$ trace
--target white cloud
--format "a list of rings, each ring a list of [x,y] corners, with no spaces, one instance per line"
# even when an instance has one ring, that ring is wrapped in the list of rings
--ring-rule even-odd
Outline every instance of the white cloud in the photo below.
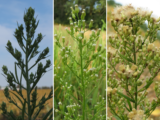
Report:
[[[12,46],[17,47],[18,46],[13,35],[14,33],[14,29],[6,27],[2,25],[0,25],[0,34],[1,32],[0,37],[0,46],[5,46],[7,43],[9,39],[12,43]]]

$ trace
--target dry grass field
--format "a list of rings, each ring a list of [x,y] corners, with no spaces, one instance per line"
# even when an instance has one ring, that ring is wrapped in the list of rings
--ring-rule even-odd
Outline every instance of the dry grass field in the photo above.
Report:
[[[69,38],[70,40],[71,38],[67,32],[66,32],[65,28],[67,27],[69,30],[69,26],[63,26],[59,24],[54,24],[54,34],[57,34],[57,31],[59,33],[60,32],[62,36],[65,36],[67,42],[69,42]],[[105,43],[107,42],[105,41],[104,40],[106,40],[106,33],[104,30],[103,33],[102,31],[100,35],[101,37],[99,38],[103,40],[103,41],[104,44]],[[85,29],[88,31],[83,35],[87,38],[89,38],[89,35],[93,32],[90,30]]]
[[[72,46],[73,50],[76,50],[77,49],[75,43],[75,41],[74,43],[70,35],[66,32],[65,28],[68,28],[68,30],[70,29],[69,26],[66,26],[58,24],[54,24],[54,34],[60,35],[61,37],[59,38],[62,38],[64,36],[66,41],[65,42],[64,46]],[[57,66],[57,64],[61,64],[60,56],[59,53],[60,53],[59,50],[60,50],[55,44],[54,47],[54,65]],[[103,44],[101,45],[106,46],[106,31],[102,31],[100,34],[99,43],[97,43],[97,45],[99,44]],[[92,32],[91,30],[87,30],[86,28],[85,32],[86,31],[84,36],[87,38],[89,38],[89,37]],[[63,39],[59,39],[61,40]],[[70,42],[71,41],[73,42]]]
[[[19,115],[21,111],[14,105],[9,103],[5,96],[4,95],[3,90],[0,90],[0,105],[3,101],[6,102],[7,108],[8,111],[13,110],[13,112],[17,115]],[[47,101],[44,109],[40,112],[39,117],[40,118],[46,114],[53,105],[53,99],[51,99]],[[38,103],[45,93],[47,94],[45,96],[47,97],[50,92],[51,89],[37,89],[38,94],[37,97],[38,95],[37,105]],[[22,107],[20,102],[11,92],[10,94],[11,98],[13,97],[19,106]],[[22,94],[23,94],[26,99],[27,97],[27,95],[25,90],[22,90]],[[1,116],[2,111],[0,111],[0,118],[2,118],[2,114]]]

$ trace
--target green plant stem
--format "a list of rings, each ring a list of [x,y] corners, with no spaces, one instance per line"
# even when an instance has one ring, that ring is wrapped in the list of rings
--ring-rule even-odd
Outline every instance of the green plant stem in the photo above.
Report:
[[[80,46],[80,50],[81,64],[81,77],[83,89],[83,120],[85,120],[85,110],[86,106],[85,97],[85,87],[83,77],[83,60],[82,53],[83,55],[82,48],[83,50],[82,41],[81,39]],[[80,24],[80,32],[81,30],[81,22]],[[79,20],[79,16],[77,14],[77,16]]]
[[[136,82],[135,93],[135,109],[137,109],[137,104],[138,100],[137,102],[138,91],[137,84],[137,80],[136,78]],[[134,58],[134,62],[136,66],[136,48],[135,44],[136,42],[134,41],[133,46]],[[135,35],[136,35],[137,31],[137,29],[134,31],[132,28],[132,34]],[[132,26],[133,28],[133,23],[131,19],[130,20]]]
[[[83,77],[83,63],[82,50],[83,46],[82,48],[82,40],[80,43],[80,50],[81,64],[81,77],[83,89],[83,120],[85,120],[85,107],[86,109],[85,102],[85,87]]]
[[[115,116],[117,116],[120,120],[121,118],[116,112],[114,109],[113,107],[112,109],[111,102],[108,98],[109,102],[108,100],[109,103],[108,103],[111,110],[111,113]]]
[[[25,57],[26,61],[25,59],[26,65],[26,79],[27,89],[27,93],[28,107],[28,120],[31,120],[31,115],[30,102],[30,83],[28,77],[28,58],[27,60],[28,56],[28,44],[26,41],[26,56]]]
[[[136,82],[135,93],[135,109],[137,109],[137,101],[138,103],[137,99],[138,93],[137,84],[137,80],[136,78]],[[136,53],[135,42],[134,40],[133,50],[134,48],[133,52],[134,50],[134,61],[136,65]]]

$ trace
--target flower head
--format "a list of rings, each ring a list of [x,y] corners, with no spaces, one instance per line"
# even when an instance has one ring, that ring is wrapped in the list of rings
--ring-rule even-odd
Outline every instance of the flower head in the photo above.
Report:
[[[107,95],[108,95],[112,92],[112,88],[111,87],[107,87]]]

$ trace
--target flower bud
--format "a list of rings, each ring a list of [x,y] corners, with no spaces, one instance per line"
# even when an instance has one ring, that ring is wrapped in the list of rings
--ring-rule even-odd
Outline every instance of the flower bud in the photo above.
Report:
[[[74,7],[70,7],[72,11],[73,15],[75,12],[73,8]]]
[[[149,43],[147,49],[149,51],[155,50],[154,49],[154,44],[153,43]]]
[[[126,70],[125,65],[121,64],[119,67],[119,70],[124,73]]]
[[[75,15],[72,11],[72,18],[75,19]]]
[[[29,46],[32,42],[32,41],[31,38],[27,39],[27,43]]]
[[[78,30],[78,26],[76,24],[75,28],[75,32],[79,31]]]
[[[128,118],[131,119],[132,119],[135,115],[133,111],[131,111],[130,113],[129,111]]]
[[[81,31],[80,33],[82,37],[83,39],[84,37],[84,31]]]
[[[112,38],[113,37],[109,36],[109,42],[112,43]]]
[[[78,14],[79,13],[79,9],[77,3],[75,6],[75,13]]]
[[[89,24],[89,28],[92,28],[93,25],[93,21],[92,18]]]
[[[85,20],[82,20],[83,30],[85,27]]]
[[[134,72],[136,73],[133,73],[133,77],[135,77],[136,78],[138,74],[138,72]]]
[[[99,44],[98,49],[97,48],[98,52],[101,50],[102,46],[102,44]]]
[[[70,20],[70,24],[73,23],[72,18],[71,17],[67,18]]]
[[[63,110],[63,106],[61,102],[58,103],[60,110]]]
[[[109,51],[107,54],[107,55],[108,60],[111,56],[111,53]]]
[[[137,86],[141,86],[142,84],[142,80],[139,79],[137,82]]]
[[[81,17],[81,20],[84,20],[85,16],[86,16],[85,9],[83,9]]]
[[[65,37],[63,35],[62,39],[63,45],[65,42]]]
[[[74,33],[73,27],[73,23],[70,23],[71,35],[75,34]]]
[[[78,20],[78,27],[80,28],[82,24],[81,25],[82,21],[80,20]]]
[[[112,90],[112,94],[115,94],[117,92],[117,88],[115,88]]]
[[[6,73],[7,75],[8,70],[7,66],[3,65],[2,69],[5,75]]]
[[[111,24],[114,28],[115,26],[115,24],[113,18],[111,21]]]
[[[107,87],[107,96],[110,95],[111,91],[112,93],[112,88],[111,87]]]
[[[92,56],[93,59],[95,59],[97,55],[97,53],[94,53]]]
[[[155,97],[151,103],[151,106],[154,106],[156,103]]]
[[[133,64],[131,67],[131,70],[136,71],[137,70],[137,66]]]

